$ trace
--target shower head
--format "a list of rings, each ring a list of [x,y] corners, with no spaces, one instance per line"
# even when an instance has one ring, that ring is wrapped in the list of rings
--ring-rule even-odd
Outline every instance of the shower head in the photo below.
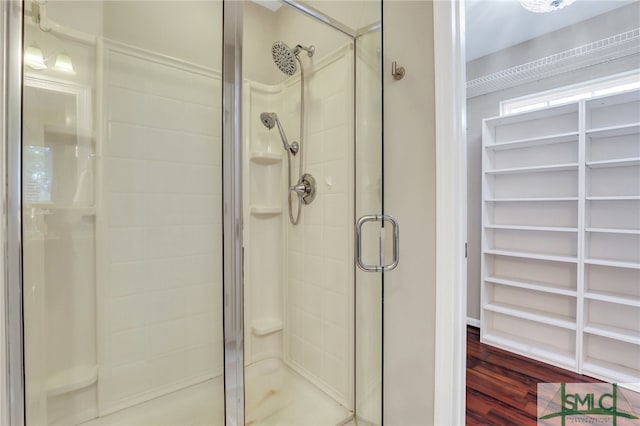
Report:
[[[264,112],[260,114],[260,118],[264,126],[268,128],[270,130],[275,126],[277,118],[277,115],[274,113],[270,113]]]
[[[296,60],[300,61],[298,55],[301,50],[306,51],[309,57],[312,57],[315,52],[315,47],[313,46],[308,47],[300,45],[296,45],[295,49],[291,49],[288,45],[281,41],[276,41],[272,46],[272,57],[277,67],[285,74],[291,76],[295,73],[297,69]]]
[[[260,119],[263,125],[270,130],[277,125],[283,144],[285,150],[293,152],[291,147],[288,142],[287,138],[281,125],[276,113],[272,112],[271,113],[267,112],[260,113]]]

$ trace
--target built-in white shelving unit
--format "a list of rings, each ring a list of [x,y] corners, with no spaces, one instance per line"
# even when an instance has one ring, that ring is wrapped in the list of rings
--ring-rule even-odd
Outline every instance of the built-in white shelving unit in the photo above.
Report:
[[[483,123],[482,294],[481,335],[484,342],[591,376],[618,383],[640,383],[640,90],[522,113],[487,119]]]

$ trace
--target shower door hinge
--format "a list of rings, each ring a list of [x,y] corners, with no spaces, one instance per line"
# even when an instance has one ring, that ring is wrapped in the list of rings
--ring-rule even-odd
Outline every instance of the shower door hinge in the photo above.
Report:
[[[468,258],[468,244],[469,243],[465,242],[464,247],[464,254],[465,258]]]

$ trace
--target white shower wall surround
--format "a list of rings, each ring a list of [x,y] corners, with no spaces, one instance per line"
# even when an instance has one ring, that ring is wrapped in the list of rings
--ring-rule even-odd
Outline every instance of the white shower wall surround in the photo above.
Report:
[[[304,172],[313,174],[317,183],[317,195],[312,204],[303,206],[300,223],[294,226],[289,222],[286,195],[286,158],[277,131],[268,131],[259,121],[260,112],[277,112],[290,141],[300,140],[300,82],[299,73],[279,85],[273,86],[247,81],[245,85],[245,165],[245,183],[251,190],[245,192],[245,242],[250,247],[245,251],[249,267],[245,274],[245,307],[247,364],[271,357],[283,357],[284,362],[348,408],[353,408],[353,293],[354,279],[352,243],[354,154],[353,79],[353,44],[348,44],[327,55],[317,52],[312,61],[302,57],[305,67],[305,103]],[[283,323],[282,330],[261,336],[251,332],[251,326]],[[299,155],[292,160],[292,172],[297,180]]]
[[[115,43],[104,42],[103,125],[101,151],[104,167],[99,176],[103,181],[98,196],[99,221],[98,226],[98,414],[104,415],[222,374],[222,337],[221,266],[215,259],[222,259],[221,210],[221,183],[220,76],[213,71]]]

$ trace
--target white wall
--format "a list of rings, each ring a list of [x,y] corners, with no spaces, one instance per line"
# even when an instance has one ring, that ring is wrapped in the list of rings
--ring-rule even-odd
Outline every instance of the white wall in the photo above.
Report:
[[[283,81],[284,76],[278,69],[273,62],[271,52],[272,44],[278,39],[277,30],[277,21],[278,13],[271,11],[252,2],[245,2],[243,5],[243,28],[244,32],[243,45],[243,75],[245,79],[266,84],[276,84]],[[292,42],[285,40],[286,44]]]
[[[480,274],[481,196],[481,119],[499,115],[499,105],[501,101],[582,82],[638,68],[637,55],[624,59],[596,65],[585,69],[524,84],[511,88],[468,99],[467,103],[468,143],[468,228],[469,255],[468,262],[468,291],[467,304],[468,318],[480,319]],[[478,59],[467,64],[467,76],[469,80],[555,53],[588,43],[638,27],[637,18],[640,14],[640,3],[634,3],[600,16],[504,50]]]
[[[396,216],[400,224],[400,262],[397,269],[385,275],[384,284],[385,310],[384,327],[384,422],[388,425],[425,425],[433,423],[435,310],[435,130],[432,6],[431,2],[389,1],[384,3],[384,59],[383,63],[384,93],[384,196],[385,213]],[[395,81],[391,75],[391,61],[396,61],[407,69],[403,80]],[[416,49],[416,44],[411,40],[419,40],[420,49]]]
[[[73,28],[88,34],[93,34],[98,35],[103,33],[103,1],[79,1],[53,0],[46,3],[46,13],[49,18],[55,22],[65,27]]]
[[[345,0],[337,1],[315,0],[310,0],[305,3],[321,11],[331,17],[346,25],[352,29],[357,30],[375,23],[380,22],[381,6],[379,2],[367,0]]]
[[[222,36],[221,1],[104,1],[104,37],[120,41],[142,48],[212,68],[221,71],[221,56]]]

